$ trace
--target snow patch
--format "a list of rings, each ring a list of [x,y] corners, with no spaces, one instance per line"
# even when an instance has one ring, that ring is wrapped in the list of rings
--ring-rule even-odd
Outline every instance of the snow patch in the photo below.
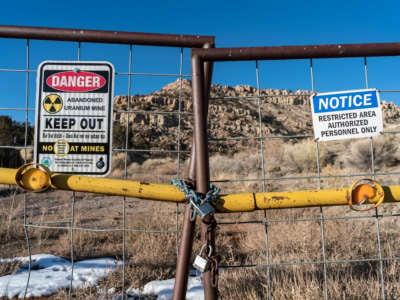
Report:
[[[169,280],[153,281],[146,284],[143,288],[142,294],[146,295],[151,294],[157,295],[157,300],[168,300],[172,299],[174,283],[175,279],[167,279]],[[204,291],[201,279],[200,277],[189,277],[188,281],[186,297],[187,300],[200,300],[204,299]]]
[[[31,274],[27,291],[26,297],[50,296],[61,289],[67,289],[70,285],[72,264],[68,260],[49,254],[38,254],[31,256],[32,260],[31,267]],[[77,262],[74,265],[73,279],[72,284],[73,288],[77,288],[96,285],[99,279],[105,277],[123,263],[111,258],[99,258],[97,259],[90,259]],[[14,274],[0,277],[0,298],[5,297],[11,298],[16,297],[23,298],[28,277],[29,257],[19,257],[8,259],[0,259],[0,263],[21,262],[23,266]],[[128,299],[140,299],[141,296],[152,295],[156,295],[158,300],[172,300],[174,283],[175,279],[150,281],[141,289],[132,288],[127,290]],[[188,300],[200,300],[204,299],[204,291],[201,277],[199,272],[195,270],[191,270],[189,275],[186,298]],[[115,287],[106,291],[109,296],[101,297],[97,299],[117,300],[122,299],[122,295],[115,295]]]
[[[26,297],[30,297],[49,296],[61,289],[69,288],[71,279],[71,274],[72,264],[67,260],[53,255],[45,254],[39,254],[37,255],[32,255],[31,274],[27,291]],[[89,286],[94,286],[98,280],[106,276],[117,267],[121,263],[111,258],[101,258],[97,259],[90,259],[77,262],[74,264],[74,268],[72,284],[73,288]],[[14,274],[0,277],[0,297],[6,297],[10,298],[17,297],[21,298],[24,296],[26,285],[28,278],[28,273],[29,257],[20,257],[11,259],[0,259],[0,263],[20,261],[24,263],[20,269]]]

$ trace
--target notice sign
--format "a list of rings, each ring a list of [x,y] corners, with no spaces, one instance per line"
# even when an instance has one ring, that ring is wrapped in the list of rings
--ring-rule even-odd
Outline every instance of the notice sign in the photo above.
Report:
[[[114,70],[113,65],[107,62],[63,62],[45,61],[38,67],[37,82],[36,118],[34,157],[35,161],[46,166],[53,172],[104,176],[108,174],[111,169],[112,115]]]
[[[366,89],[364,90],[356,90],[339,92],[321,93],[315,95],[311,97],[311,105],[315,140],[324,141],[343,139],[369,137],[379,135],[383,130],[383,123],[378,90],[372,89]]]

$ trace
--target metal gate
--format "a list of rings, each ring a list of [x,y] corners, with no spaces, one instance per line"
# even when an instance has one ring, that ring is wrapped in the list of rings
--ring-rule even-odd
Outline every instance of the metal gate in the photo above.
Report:
[[[143,180],[160,183],[168,183],[173,178],[185,176],[183,165],[189,155],[191,147],[191,97],[186,91],[190,77],[189,48],[214,46],[214,38],[209,36],[198,36],[70,29],[5,26],[0,26],[0,42],[3,54],[0,60],[1,121],[2,139],[1,145],[2,157],[15,157],[13,161],[2,159],[2,167],[14,167],[32,160],[36,75],[37,66],[44,60],[109,61],[115,65],[115,95],[114,118],[113,169],[110,176],[116,178]],[[32,267],[31,255],[50,250],[55,254],[67,258],[72,264],[70,285],[67,294],[58,296],[85,298],[104,295],[113,285],[117,287],[115,293],[125,293],[132,283],[142,285],[156,274],[160,279],[166,276],[173,277],[176,260],[181,206],[145,203],[126,197],[96,196],[78,192],[53,192],[43,196],[21,193],[13,188],[5,189],[6,198],[2,201],[2,223],[7,224],[2,230],[1,256],[12,257],[16,249],[26,249],[17,253],[29,256],[28,270],[30,275]],[[82,291],[73,287],[74,263],[86,256],[94,257],[108,254],[124,262],[101,291]],[[25,290],[18,295],[22,297],[31,296],[28,279]],[[17,128],[14,135],[10,131],[10,127]],[[166,143],[165,135],[173,143]],[[24,236],[25,244],[20,243]],[[153,140],[148,136],[156,136]]]
[[[37,65],[44,60],[109,60],[116,66],[117,94],[114,119],[119,121],[115,126],[114,144],[115,166],[112,177],[166,183],[173,177],[194,179],[197,191],[205,195],[211,182],[221,187],[223,193],[284,191],[337,189],[349,186],[356,179],[370,177],[383,184],[386,192],[390,192],[386,185],[398,183],[396,175],[400,175],[396,123],[399,114],[394,105],[385,102],[386,124],[382,136],[373,139],[332,142],[313,141],[308,98],[316,91],[328,91],[320,77],[338,76],[322,71],[324,61],[339,63],[338,58],[346,58],[343,64],[357,64],[359,77],[353,88],[376,88],[389,98],[399,92],[398,87],[388,88],[373,81],[385,59],[378,56],[396,56],[400,54],[400,44],[371,44],[215,49],[194,49],[191,58],[192,76],[185,65],[187,50],[183,47],[213,47],[214,39],[209,37],[2,26],[0,30],[0,37],[15,38],[0,40],[6,50],[9,43],[15,43],[20,52],[0,60],[1,90],[8,96],[13,95],[12,105],[4,101],[0,109],[14,118],[2,117],[0,124],[2,129],[1,158],[20,155],[6,152],[20,150],[24,163],[30,160],[34,103],[34,74]],[[226,299],[303,298],[321,299],[354,297],[371,298],[397,298],[399,294],[398,275],[398,203],[386,203],[381,207],[365,212],[354,212],[346,206],[271,210],[216,215],[218,227],[208,218],[202,225],[202,233],[220,266],[204,272],[205,296],[210,299],[216,297],[216,274],[219,270],[219,296]],[[88,298],[125,292],[132,286],[138,287],[150,279],[172,277],[174,273],[182,209],[179,205],[149,204],[131,198],[93,196],[86,193],[53,191],[45,196],[21,193],[13,188],[4,189],[2,224],[6,225],[1,235],[5,242],[0,249],[10,257],[14,249],[25,249],[29,255],[28,274],[32,270],[31,254],[45,248],[72,261],[70,287],[60,297]],[[106,254],[119,257],[123,264],[102,286],[102,290],[73,288],[75,261]],[[180,254],[177,269],[176,298],[182,298],[185,291],[192,239],[197,233],[187,205]],[[264,88],[275,75],[270,71],[294,60],[300,65],[285,66],[287,71],[302,69],[299,78],[308,77],[309,86],[298,91]],[[248,61],[248,68],[254,72],[253,86],[224,87],[224,78],[219,74],[220,61]],[[197,254],[203,244],[195,239],[193,252]],[[213,62],[216,85],[210,85]],[[146,85],[155,88],[149,91],[136,88]],[[165,135],[171,136],[175,143],[166,143]],[[195,151],[189,160],[192,138]],[[15,167],[3,158],[2,166]],[[28,296],[28,284],[20,296]],[[96,43],[126,44],[101,46]],[[23,230],[18,232],[14,227],[19,224]],[[141,57],[152,67],[146,68]],[[234,72],[233,64],[224,63]],[[7,129],[16,128],[13,136]],[[25,245],[21,245],[21,237],[25,238]],[[169,66],[169,57],[175,57]]]
[[[260,192],[271,191],[292,191],[308,189],[335,189],[350,185],[354,180],[362,178],[373,178],[384,184],[398,184],[399,165],[396,158],[390,163],[391,155],[398,152],[398,136],[397,117],[388,122],[393,115],[394,104],[384,103],[386,122],[383,135],[375,139],[328,142],[313,141],[309,100],[316,86],[323,86],[317,92],[326,92],[326,81],[331,76],[343,76],[352,89],[377,88],[384,97],[395,97],[399,91],[398,85],[390,88],[376,84],[378,75],[369,71],[380,72],[379,63],[386,67],[385,56],[399,56],[400,44],[386,44],[324,45],[273,47],[204,49],[192,51],[193,93],[193,103],[204,101],[207,96],[202,92],[204,77],[201,66],[206,62],[214,63],[214,70],[225,67],[235,72],[235,61],[242,61],[240,70],[253,70],[255,86],[246,86],[224,89],[220,86],[211,91],[208,113],[208,137],[203,135],[201,141],[205,149],[210,148],[211,182],[222,187],[225,193],[244,191]],[[399,254],[395,241],[398,235],[395,228],[398,223],[398,206],[387,204],[367,212],[355,212],[346,207],[339,207],[272,210],[261,213],[226,215],[216,218],[220,227],[216,237],[216,248],[221,258],[220,292],[223,298],[278,298],[318,299],[323,298],[397,298],[400,292],[397,280]],[[301,77],[302,82],[308,77],[308,88],[296,91],[271,89],[269,83],[274,81],[275,70],[280,67],[285,69],[289,87],[294,85],[289,79]],[[277,130],[292,122],[291,117],[301,119],[305,123],[309,123],[305,130]],[[341,66],[341,74],[329,73],[324,65],[328,61],[333,71],[335,63]],[[358,68],[358,79],[345,75],[354,65]],[[224,130],[212,124],[232,124]],[[247,124],[257,124],[256,128],[248,128]],[[398,59],[392,57],[391,62],[396,65]],[[291,70],[303,75],[292,76]],[[206,122],[207,118],[204,114],[201,119]],[[348,159],[341,160],[344,153]],[[325,76],[325,82],[318,80]]]

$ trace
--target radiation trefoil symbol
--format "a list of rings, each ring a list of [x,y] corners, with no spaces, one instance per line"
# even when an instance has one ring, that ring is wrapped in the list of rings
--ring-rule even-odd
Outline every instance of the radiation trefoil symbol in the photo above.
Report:
[[[46,112],[51,113],[49,114],[54,114],[58,112],[62,109],[63,105],[63,101],[61,97],[59,95],[55,94],[50,94],[46,96],[43,101],[43,106]]]

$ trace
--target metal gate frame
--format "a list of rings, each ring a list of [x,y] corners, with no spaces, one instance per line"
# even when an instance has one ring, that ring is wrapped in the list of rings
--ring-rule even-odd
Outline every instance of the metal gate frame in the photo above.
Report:
[[[0,25],[0,38],[13,38],[20,39],[35,40],[45,40],[99,43],[105,43],[135,45],[157,46],[191,48],[213,48],[215,44],[215,36],[186,35],[143,33],[114,31],[75,29],[36,27]],[[174,291],[177,295],[178,299],[184,299],[186,294],[190,254],[192,246],[194,225],[195,221],[190,221],[190,210],[188,205],[186,205],[181,241],[178,252],[177,269]],[[194,182],[196,181],[196,169],[203,169],[200,167],[196,167],[195,160],[196,153],[201,153],[200,151],[196,151],[193,143],[191,154],[191,161],[189,169],[189,179]],[[212,67],[212,63],[204,63],[203,68],[203,72],[208,75],[204,88],[206,94],[209,89],[211,79]],[[123,277],[123,293],[125,299],[124,281]],[[25,127],[29,126],[26,121]],[[29,256],[30,258],[30,252],[28,248]],[[25,148],[27,145],[25,140]]]
[[[205,194],[209,189],[209,165],[207,131],[208,99],[211,81],[213,62],[222,61],[267,60],[300,59],[329,58],[384,56],[395,56],[400,55],[400,43],[377,43],[371,44],[325,45],[269,47],[258,47],[203,49],[193,49],[191,58],[192,70],[193,105],[194,120],[193,129],[193,142],[191,160],[189,171],[189,179],[194,182],[198,193]],[[214,47],[214,37],[158,34],[71,29],[13,26],[0,26],[0,37],[10,38],[67,41],[103,43],[109,43],[137,45],[181,47],[197,47],[210,48]],[[183,229],[179,251],[174,292],[174,299],[184,299],[186,291],[190,254],[192,247],[194,226],[195,222],[190,220],[190,207],[186,206]],[[210,270],[204,272],[205,299],[213,299],[217,298],[217,288],[211,284],[212,280]],[[210,234],[213,248],[215,249],[214,238],[214,230],[210,233],[208,229],[213,219],[209,218],[202,221],[202,235]]]
[[[323,45],[289,46],[259,47],[245,47],[225,48],[203,49],[193,49],[191,58],[192,70],[192,77],[194,121],[194,135],[196,151],[195,163],[198,167],[195,174],[197,191],[204,194],[209,190],[210,180],[207,128],[208,98],[207,90],[204,88],[209,79],[208,75],[204,73],[204,64],[225,61],[247,61],[270,60],[310,59],[319,58],[369,57],[376,56],[396,56],[400,55],[400,43],[367,43],[365,44]],[[205,299],[217,299],[217,288],[211,285],[211,273],[208,269],[204,274]],[[206,234],[207,226],[203,220],[202,225],[202,235]],[[214,239],[215,233],[215,228],[211,234],[212,238],[212,244],[215,252],[215,243]],[[326,279],[326,267],[324,263],[324,274]],[[327,293],[325,288],[324,293],[325,299],[327,299]],[[384,297],[384,285],[382,288],[382,294]],[[270,291],[268,298],[271,297]]]

